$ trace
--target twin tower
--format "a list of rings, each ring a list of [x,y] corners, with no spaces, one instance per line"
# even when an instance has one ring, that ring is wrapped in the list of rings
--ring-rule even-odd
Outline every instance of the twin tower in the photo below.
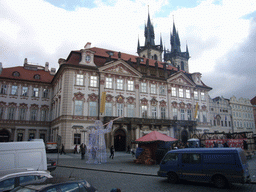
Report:
[[[148,17],[147,24],[145,24],[144,34],[145,38],[145,45],[140,47],[140,43],[138,39],[138,41],[137,52],[140,57],[143,57],[155,60],[162,62],[166,62],[172,65],[177,68],[186,72],[189,72],[188,62],[189,58],[188,46],[186,44],[186,50],[185,52],[181,52],[180,45],[180,41],[178,32],[176,30],[174,22],[173,25],[173,30],[170,36],[171,51],[167,50],[166,50],[165,46],[163,49],[162,38],[160,35],[160,45],[155,45],[155,39],[154,28],[152,24],[150,19],[150,15],[148,13]]]

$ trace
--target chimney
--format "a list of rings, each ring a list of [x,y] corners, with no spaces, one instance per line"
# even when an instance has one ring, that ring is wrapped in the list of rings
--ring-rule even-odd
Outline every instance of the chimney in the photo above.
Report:
[[[50,74],[53,75],[55,75],[56,71],[56,68],[51,68]]]
[[[3,69],[2,64],[0,61],[0,76],[1,74]]]
[[[121,58],[121,52],[118,52],[118,58]]]
[[[88,43],[83,47],[86,49],[92,48],[91,47],[91,43],[90,42],[86,42]]]
[[[60,66],[65,63],[65,59],[61,58],[60,57],[58,61],[59,65]]]
[[[45,65],[45,71],[49,71],[49,62],[46,62]]]

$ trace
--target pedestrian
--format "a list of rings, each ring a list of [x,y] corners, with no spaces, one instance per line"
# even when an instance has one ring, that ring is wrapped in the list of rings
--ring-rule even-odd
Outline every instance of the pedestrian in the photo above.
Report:
[[[185,145],[185,148],[189,148],[189,143],[188,141]]]
[[[135,153],[134,149],[131,149],[132,157],[135,157]]]
[[[213,142],[213,147],[216,148],[218,147],[218,144],[215,142]]]
[[[243,139],[243,142],[244,150],[248,150],[248,144],[245,139],[244,141]]]
[[[112,158],[113,160],[114,156],[114,146],[112,145],[110,149],[110,154],[109,158]]]
[[[227,140],[223,145],[223,147],[229,147]]]
[[[129,153],[130,155],[131,150],[130,152],[131,149],[129,144],[127,147],[127,153]]]
[[[77,149],[78,151],[77,146],[78,145],[75,145],[74,150],[74,154],[77,154],[78,153]]]
[[[63,143],[61,149],[60,153],[62,156],[62,153],[67,154],[65,152],[65,148]]]
[[[86,147],[86,146],[83,142],[80,146],[81,156],[82,161],[85,157]]]

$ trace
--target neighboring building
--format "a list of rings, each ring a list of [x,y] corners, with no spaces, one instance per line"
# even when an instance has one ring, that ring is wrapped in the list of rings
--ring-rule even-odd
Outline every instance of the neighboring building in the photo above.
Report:
[[[249,99],[241,98],[240,98],[237,100],[235,96],[234,96],[230,98],[230,105],[232,109],[232,118],[233,122],[234,132],[249,132],[251,131],[255,133],[255,124],[253,111],[253,107]]]
[[[217,97],[213,99],[210,99],[210,103],[209,107],[210,111],[210,118],[211,130],[210,128],[209,132],[220,132],[231,133],[233,132],[232,119],[232,110],[230,104],[229,105],[229,100],[222,97]]]
[[[36,138],[40,138],[47,140],[49,136],[50,118],[50,114],[52,90],[52,86],[51,82],[55,74],[49,71],[49,64],[45,63],[45,67],[28,64],[26,58],[23,66],[19,67],[3,68],[0,77],[0,141],[24,141]]]
[[[106,135],[106,141],[107,147],[114,145],[117,151],[125,150],[127,145],[132,141],[154,130],[161,132],[169,136],[178,138],[185,142],[196,129],[206,130],[210,128],[209,104],[209,93],[211,89],[202,82],[200,73],[189,73],[185,70],[180,70],[167,63],[152,59],[127,54],[95,47],[91,48],[88,42],[83,50],[71,51],[67,59],[59,59],[59,69],[53,77],[46,67],[42,67],[24,64],[24,67],[10,68],[4,68],[0,77],[0,83],[3,89],[0,95],[2,105],[9,115],[5,115],[0,122],[0,129],[9,140],[18,140],[20,130],[24,133],[22,140],[27,140],[32,130],[35,134],[34,138],[40,138],[40,133],[45,131],[45,140],[56,141],[58,134],[67,149],[73,149],[75,144],[88,143],[89,135],[83,130],[93,124],[97,118],[106,123],[119,116],[125,117],[114,122],[112,132]],[[16,112],[24,105],[26,106],[27,111],[26,121],[20,121]],[[102,92],[106,92],[105,113],[99,113]],[[20,95],[27,85],[29,92],[23,101]],[[48,92],[48,97],[42,96],[46,88]],[[19,72],[19,76],[15,75],[15,71]],[[41,118],[46,114],[47,118]],[[46,112],[42,112],[45,108]]]

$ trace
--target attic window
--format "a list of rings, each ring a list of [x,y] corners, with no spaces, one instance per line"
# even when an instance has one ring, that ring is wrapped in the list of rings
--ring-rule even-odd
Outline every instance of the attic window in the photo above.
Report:
[[[109,51],[109,52],[106,53],[110,56],[113,56],[114,54],[114,53]]]
[[[17,77],[21,76],[20,75],[20,73],[16,71],[14,72],[13,72],[12,76]]]
[[[40,79],[40,75],[39,74],[35,74],[37,75],[34,75],[34,79],[40,80],[38,79]]]
[[[141,62],[144,62],[144,58],[141,58]]]

